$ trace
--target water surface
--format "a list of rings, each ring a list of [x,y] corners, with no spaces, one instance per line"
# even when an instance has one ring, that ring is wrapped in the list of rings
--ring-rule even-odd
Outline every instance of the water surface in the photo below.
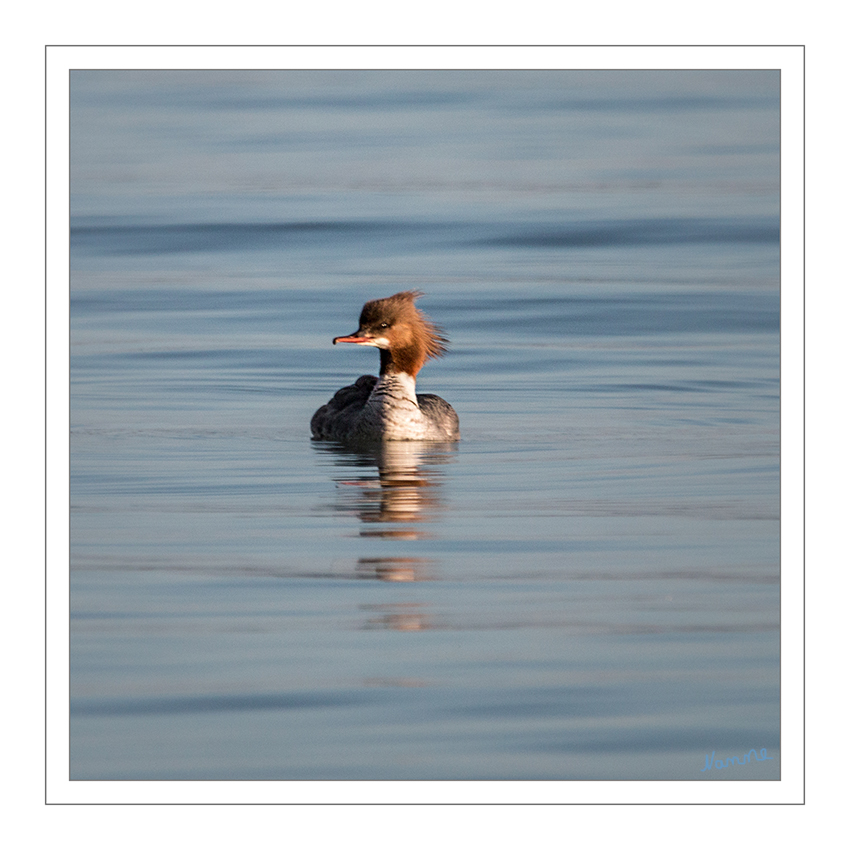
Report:
[[[77,779],[776,779],[779,775],[779,362],[778,73],[744,72],[74,72],[71,76],[72,233],[71,306],[71,777]],[[420,303],[453,341],[449,356],[424,367],[418,390],[445,396],[461,416],[462,440],[457,446],[402,444],[361,454],[309,439],[309,417],[337,388],[378,367],[375,352],[330,345],[331,337],[354,331],[363,301],[413,287],[427,292]],[[723,759],[765,747],[771,759],[704,771],[707,753]]]

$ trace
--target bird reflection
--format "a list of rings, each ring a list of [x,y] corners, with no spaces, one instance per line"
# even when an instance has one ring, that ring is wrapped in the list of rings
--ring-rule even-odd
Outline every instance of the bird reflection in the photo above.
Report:
[[[440,492],[440,473],[434,467],[451,460],[457,449],[454,443],[429,443],[396,441],[385,443],[368,449],[359,450],[323,443],[314,444],[317,450],[335,454],[335,466],[370,468],[370,472],[352,478],[348,476],[336,479],[339,500],[333,508],[346,513],[356,513],[364,525],[359,536],[404,539],[418,539],[428,534],[419,525],[434,520],[444,507]]]
[[[364,610],[368,611],[370,616],[364,626],[365,630],[382,629],[397,631],[421,631],[434,628],[425,610],[425,606],[413,603],[400,603],[387,605],[363,606]]]
[[[317,451],[330,455],[333,465],[345,469],[344,474],[336,478],[336,502],[330,507],[337,512],[356,515],[361,521],[359,535],[364,538],[382,538],[388,540],[416,540],[430,536],[423,526],[434,521],[445,508],[441,490],[440,465],[452,461],[457,451],[457,443],[397,442],[359,449],[326,443],[313,443]],[[358,578],[397,582],[427,581],[435,576],[434,562],[427,558],[382,553],[375,557],[360,557],[354,566],[354,573]],[[400,614],[385,612],[379,619],[381,627],[408,630],[428,628],[425,617],[405,609]],[[373,622],[371,628],[379,627]]]
[[[357,564],[357,576],[363,578],[387,581],[418,581],[429,580],[431,573],[430,567],[431,563],[428,559],[409,557],[378,557],[374,558],[359,558]]]

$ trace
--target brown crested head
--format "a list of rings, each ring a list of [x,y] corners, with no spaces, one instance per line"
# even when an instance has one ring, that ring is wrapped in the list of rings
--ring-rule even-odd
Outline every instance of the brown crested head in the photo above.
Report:
[[[415,300],[423,294],[419,291],[411,290],[397,293],[386,298],[369,301],[364,306],[361,313],[358,332],[349,337],[341,337],[334,341],[356,342],[375,346],[381,349],[381,373],[394,372],[405,372],[414,377],[428,359],[439,357],[446,353],[448,341],[442,330],[415,307]]]

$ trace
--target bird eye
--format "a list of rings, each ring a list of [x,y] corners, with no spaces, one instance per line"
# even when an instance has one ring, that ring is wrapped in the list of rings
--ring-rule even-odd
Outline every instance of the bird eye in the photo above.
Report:
[[[386,322],[382,322],[379,327],[381,328],[379,329],[387,329],[389,326],[390,325]]]

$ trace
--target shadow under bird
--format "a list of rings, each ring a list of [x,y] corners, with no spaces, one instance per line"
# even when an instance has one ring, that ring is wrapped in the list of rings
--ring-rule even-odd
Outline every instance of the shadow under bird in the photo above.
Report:
[[[316,411],[310,422],[313,439],[355,443],[397,440],[410,441],[457,441],[460,437],[458,416],[449,403],[434,394],[416,394],[416,377],[426,361],[446,354],[448,340],[440,329],[414,305],[415,300],[423,294],[418,291],[404,291],[386,298],[366,302],[361,312],[358,330],[351,335],[338,337],[332,341],[377,347],[380,353],[380,376],[363,375],[354,384],[341,388],[329,402]]]

